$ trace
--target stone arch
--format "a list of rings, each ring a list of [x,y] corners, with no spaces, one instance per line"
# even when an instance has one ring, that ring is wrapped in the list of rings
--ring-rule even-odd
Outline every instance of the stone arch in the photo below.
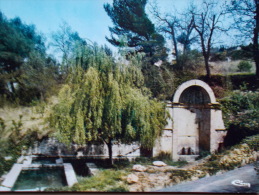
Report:
[[[185,82],[178,87],[174,95],[173,99],[173,103],[178,103],[182,102],[180,100],[181,96],[186,90],[190,89],[195,86],[200,88],[201,92],[202,90],[205,96],[207,95],[209,99],[204,101],[210,101],[207,103],[215,104],[217,103],[216,100],[215,96],[212,90],[209,85],[204,82],[203,81],[194,79],[195,80],[192,80]]]
[[[176,141],[173,142],[178,144],[174,146],[174,155],[184,159],[189,157],[198,155],[202,152],[210,152],[211,148],[211,118],[211,111],[217,103],[215,96],[212,90],[209,85],[204,82],[200,80],[192,80],[185,82],[178,87],[173,98],[173,102],[172,107],[174,122],[174,126],[173,130]]]

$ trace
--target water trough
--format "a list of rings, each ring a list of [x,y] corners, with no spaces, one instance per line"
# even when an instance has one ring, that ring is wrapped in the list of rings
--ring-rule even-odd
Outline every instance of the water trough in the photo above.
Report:
[[[24,163],[15,163],[12,167],[8,174],[6,176],[0,187],[0,191],[42,191],[50,186],[44,186],[38,187],[38,186],[27,188],[29,189],[14,189],[14,187],[19,179],[26,171],[39,171],[43,171],[40,169],[47,169],[49,175],[45,176],[42,176],[45,178],[42,178],[44,181],[50,178],[51,179],[55,181],[56,179],[52,177],[63,177],[65,177],[66,183],[67,186],[71,186],[78,182],[77,181],[77,180],[75,172],[71,163],[63,163],[62,159],[57,159],[56,161],[56,165],[55,163],[51,164],[32,164],[32,156],[26,156],[28,157],[23,157],[22,162]],[[50,169],[63,169],[64,174],[59,175],[59,176],[55,175],[51,175],[52,170]],[[34,174],[35,177],[36,172]],[[54,174],[58,174],[60,173],[56,173]],[[30,182],[34,182],[33,180]],[[45,172],[44,170],[43,173]],[[40,178],[40,173],[39,176]]]

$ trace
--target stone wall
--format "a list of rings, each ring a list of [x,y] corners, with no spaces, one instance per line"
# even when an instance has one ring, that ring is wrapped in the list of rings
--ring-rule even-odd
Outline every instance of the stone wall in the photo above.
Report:
[[[78,156],[92,156],[107,157],[109,156],[108,151],[106,144],[100,143],[90,143],[83,146],[80,146],[76,144],[72,144],[71,146],[67,146],[64,144],[59,142],[57,139],[53,138],[47,138],[49,139],[44,139],[43,141],[35,143],[33,148],[30,149],[27,153],[35,155],[56,156],[69,156],[73,155]],[[120,156],[135,157],[140,156],[140,151],[139,146],[137,143],[129,144],[130,145],[125,144],[121,144],[118,142],[114,142],[113,145],[113,157]]]

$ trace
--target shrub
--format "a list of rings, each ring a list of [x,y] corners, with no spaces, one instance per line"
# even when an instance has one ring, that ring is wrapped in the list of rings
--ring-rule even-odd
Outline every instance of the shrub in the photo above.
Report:
[[[0,118],[0,132],[2,136],[8,133],[9,136],[6,138],[3,136],[0,139],[0,176],[5,172],[9,170],[13,164],[21,154],[23,149],[27,149],[38,139],[38,135],[37,131],[29,129],[26,133],[22,133],[23,125],[22,119],[22,115],[20,115],[20,117],[18,121],[13,120],[12,123],[10,127],[6,126],[5,122],[4,120]],[[3,157],[7,156],[11,157],[11,160],[7,160]]]
[[[221,100],[221,104],[223,113],[223,118],[228,131],[227,135],[225,139],[225,146],[231,146],[235,144],[240,143],[245,137],[254,135],[259,133],[259,92],[244,92],[236,91],[229,96]]]
[[[225,61],[226,59],[226,52],[219,52],[211,54],[211,57],[210,61],[214,62],[221,61]]]
[[[239,62],[238,66],[238,70],[241,72],[250,72],[252,67],[252,64],[250,62],[246,61],[243,61]]]
[[[250,148],[256,151],[259,151],[259,134],[256,134],[258,135],[248,137],[243,140],[242,139],[242,143],[244,143],[248,144]]]
[[[120,187],[115,187],[108,190],[106,191],[109,192],[129,192],[129,190],[124,186],[118,186]]]
[[[15,164],[16,159],[12,158],[9,160],[5,160],[5,158],[1,156],[0,157],[0,176],[4,174],[5,172],[10,170],[13,164],[14,162]]]

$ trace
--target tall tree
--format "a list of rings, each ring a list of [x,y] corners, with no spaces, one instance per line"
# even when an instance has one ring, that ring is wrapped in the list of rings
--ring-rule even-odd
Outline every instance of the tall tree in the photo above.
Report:
[[[78,43],[79,44],[85,44],[86,42],[81,38],[80,37],[77,32],[73,31],[71,27],[65,22],[64,22],[59,26],[59,30],[55,31],[57,32],[52,33],[52,42],[50,45],[54,47],[58,51],[62,53],[62,63],[64,67],[68,70],[69,64],[70,66],[70,61],[68,60],[71,60],[73,52],[76,48]]]
[[[156,1],[153,1],[153,3],[150,3],[151,11],[157,22],[159,32],[163,32],[163,33],[167,34],[172,41],[173,49],[173,54],[177,62],[178,62],[179,54],[180,56],[181,52],[178,46],[180,43],[183,47],[182,53],[185,54],[190,50],[190,46],[194,41],[197,38],[193,35],[194,29],[194,18],[192,14],[188,14],[195,8],[191,6],[188,9],[188,13],[178,14],[176,10],[175,9],[174,14],[170,13],[162,14]]]
[[[224,14],[224,10],[220,8],[217,2],[213,0],[204,0],[200,6],[199,5],[200,9],[198,9],[198,7],[196,11],[192,11],[191,13],[194,17],[194,27],[197,32],[198,33],[201,47],[205,65],[206,73],[206,74],[209,79],[211,75],[211,73],[209,65],[209,58],[211,53],[211,49],[212,47],[215,34],[217,31],[221,31],[223,30],[222,25],[222,21]]]
[[[252,40],[253,46],[253,56],[256,66],[256,75],[259,80],[259,43],[258,45],[259,39],[259,0],[231,0],[227,7],[228,12],[232,14],[234,21],[233,26],[240,31],[242,37],[240,38],[245,39],[243,38]]]
[[[151,6],[151,12],[156,19],[158,24],[158,30],[168,35],[169,35],[169,37],[172,41],[174,49],[174,52],[172,53],[175,57],[177,62],[179,54],[177,40],[177,36],[179,23],[179,19],[175,15],[167,14],[164,17],[160,12],[157,3],[158,2],[154,2],[150,4]]]
[[[150,21],[145,11],[147,0],[141,0],[137,1],[133,0],[114,0],[112,5],[108,4],[104,4],[104,8],[108,15],[111,19],[115,27],[109,27],[111,34],[111,38],[106,37],[107,40],[112,44],[117,47],[126,46],[135,48],[135,51],[140,52],[144,52],[148,58],[149,57],[152,64],[159,60],[163,60],[167,57],[166,52],[164,45],[165,42],[163,36],[157,33],[155,30],[154,24]],[[125,37],[125,44],[120,43],[121,37]]]
[[[192,4],[190,4],[188,8],[181,14],[180,19],[179,25],[181,33],[177,38],[177,40],[183,47],[183,54],[187,54],[190,50],[191,49],[190,46],[197,41],[197,34],[193,31],[195,31],[194,26],[194,15],[192,14],[188,14],[191,13],[194,9],[195,11],[195,6]]]
[[[94,63],[85,71],[80,67],[75,68],[73,73],[69,77],[69,81],[61,90],[59,96],[59,102],[54,108],[49,118],[51,126],[56,128],[56,134],[60,141],[69,144],[72,142],[80,144],[84,144],[89,141],[102,141],[107,144],[110,162],[112,165],[112,145],[115,140],[125,143],[130,143],[133,141],[139,141],[144,148],[152,148],[156,138],[160,134],[162,129],[166,122],[165,110],[163,104],[151,98],[149,90],[144,87],[144,79],[140,69],[136,66],[138,63],[138,58],[134,58],[132,64],[127,65],[119,64],[115,64],[109,56],[106,56],[104,48],[95,56],[86,56]]]
[[[18,83],[21,84],[20,79],[21,72],[21,68],[25,63],[29,61],[31,53],[35,53],[36,52],[45,58],[46,56],[45,50],[45,46],[43,41],[43,37],[37,33],[34,25],[27,25],[23,23],[19,17],[9,20],[0,12],[0,79],[3,83],[5,89],[11,89],[6,91],[2,93],[9,93],[14,97],[16,93],[16,89],[14,83]]]

